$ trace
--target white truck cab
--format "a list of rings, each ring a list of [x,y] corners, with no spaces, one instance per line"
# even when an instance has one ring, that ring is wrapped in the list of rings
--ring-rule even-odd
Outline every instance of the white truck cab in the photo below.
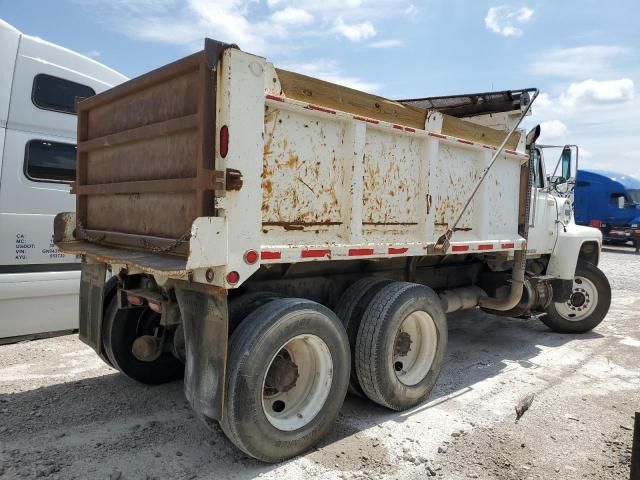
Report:
[[[78,291],[80,268],[77,257],[59,252],[52,241],[52,224],[54,215],[61,210],[74,209],[75,199],[69,192],[69,185],[75,178],[76,142],[75,98],[92,96],[126,80],[125,76],[91,59],[62,47],[23,33],[0,19],[0,156],[0,344],[22,337],[77,328]]]

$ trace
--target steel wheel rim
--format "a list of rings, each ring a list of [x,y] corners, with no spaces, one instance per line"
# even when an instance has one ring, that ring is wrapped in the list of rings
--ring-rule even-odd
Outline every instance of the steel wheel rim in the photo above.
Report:
[[[564,302],[556,302],[555,305],[556,312],[564,319],[570,321],[580,321],[591,315],[597,306],[598,300],[598,292],[594,283],[586,277],[576,276],[574,279],[572,294],[568,300]]]
[[[270,361],[262,383],[262,405],[264,414],[271,425],[282,431],[292,431],[303,427],[313,420],[325,404],[330,392],[333,376],[333,362],[328,346],[320,337],[310,334],[303,334],[289,340],[278,349]],[[296,365],[297,375],[293,387],[290,383],[285,386],[286,390],[269,385],[270,373],[274,374],[274,363],[283,359]]]
[[[415,311],[406,317],[402,323],[396,335],[394,346],[392,366],[396,376],[400,382],[407,386],[414,386],[421,382],[426,376],[430,370],[436,355],[438,338],[436,326],[432,317],[426,311]]]

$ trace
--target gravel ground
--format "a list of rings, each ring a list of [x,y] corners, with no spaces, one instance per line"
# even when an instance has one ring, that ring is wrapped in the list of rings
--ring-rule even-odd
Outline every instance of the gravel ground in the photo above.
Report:
[[[640,410],[640,330],[638,326],[640,256],[629,249],[606,248],[601,264],[613,287],[613,304],[607,319],[593,332],[580,336],[552,334],[540,322],[506,319],[472,311],[450,317],[448,360],[439,381],[428,402],[408,412],[390,412],[359,398],[348,397],[333,433],[313,452],[279,465],[267,465],[248,459],[231,445],[220,431],[210,431],[194,417],[184,399],[181,382],[157,387],[140,386],[113,371],[73,335],[0,347],[0,478],[195,479],[275,478],[279,479],[422,479],[428,477],[451,479],[568,479],[589,478],[625,480],[628,476],[634,410]],[[516,424],[514,406],[530,392],[536,395],[529,410]]]

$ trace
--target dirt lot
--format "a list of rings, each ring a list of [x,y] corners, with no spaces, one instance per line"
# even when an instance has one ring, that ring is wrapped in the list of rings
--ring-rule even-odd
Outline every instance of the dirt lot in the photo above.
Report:
[[[540,322],[504,319],[473,311],[449,318],[450,354],[438,385],[427,403],[409,412],[392,413],[358,398],[348,398],[332,436],[317,449],[301,457],[279,465],[265,465],[246,458],[229,443],[220,431],[211,432],[193,416],[184,399],[181,382],[153,388],[137,385],[109,369],[75,335],[0,347],[0,478],[192,479],[297,478],[331,479],[398,478],[494,479],[627,479],[628,475],[634,410],[640,410],[640,282],[640,256],[627,249],[608,249],[603,255],[601,266],[610,278],[614,293],[611,311],[603,324],[590,334],[579,336],[552,334]],[[536,395],[530,410],[515,424],[514,407],[519,399],[532,392]]]

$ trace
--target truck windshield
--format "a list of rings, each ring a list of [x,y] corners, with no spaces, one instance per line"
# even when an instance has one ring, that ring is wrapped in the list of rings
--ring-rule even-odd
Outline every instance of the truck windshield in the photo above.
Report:
[[[640,204],[640,189],[628,189],[627,192],[635,204]]]

